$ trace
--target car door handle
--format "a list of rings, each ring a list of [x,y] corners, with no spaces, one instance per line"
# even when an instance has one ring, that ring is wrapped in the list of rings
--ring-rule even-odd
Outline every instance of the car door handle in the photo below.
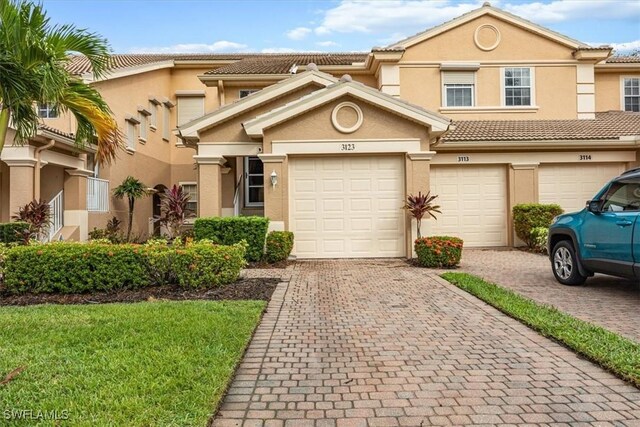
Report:
[[[618,226],[625,227],[629,226],[633,224],[633,222],[626,220],[618,220],[620,221],[616,221],[616,223]]]

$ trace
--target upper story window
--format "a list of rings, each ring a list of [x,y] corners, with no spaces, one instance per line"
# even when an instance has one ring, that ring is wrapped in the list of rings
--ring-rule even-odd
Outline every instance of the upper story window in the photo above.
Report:
[[[259,91],[259,89],[241,89],[239,92],[239,98],[243,98],[248,96]]]
[[[58,117],[58,113],[57,109],[54,104],[48,103],[38,103],[38,113],[39,117],[44,118],[56,118]]]
[[[163,109],[163,115],[162,119],[163,119],[162,139],[166,141],[170,141],[171,131],[170,119],[171,115],[171,109],[175,106],[170,100],[165,98],[162,102],[163,106],[162,111]]]
[[[136,118],[130,115],[126,115],[125,119],[126,129],[126,140],[127,144],[126,149],[130,152],[135,152],[136,148],[137,137],[136,126],[140,124],[140,121]]]
[[[633,112],[640,112],[640,77],[632,77],[628,78],[623,78],[623,95],[624,111]]]
[[[532,68],[510,68],[503,68],[504,106],[532,106],[533,82]]]
[[[204,115],[205,105],[205,95],[204,91],[176,91],[177,103],[177,125],[180,126]]]
[[[149,107],[148,112],[149,110],[150,114],[148,118],[150,128],[155,131],[157,128],[158,106],[160,105],[160,101],[154,97],[150,97],[149,100]]]
[[[446,71],[442,73],[443,89],[443,105],[446,107],[471,107],[475,105],[475,72],[471,71]]]

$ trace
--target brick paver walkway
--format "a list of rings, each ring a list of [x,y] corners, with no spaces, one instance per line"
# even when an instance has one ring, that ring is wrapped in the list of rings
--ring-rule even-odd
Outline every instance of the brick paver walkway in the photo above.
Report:
[[[585,285],[574,287],[560,285],[554,278],[549,261],[546,256],[524,252],[519,250],[470,250],[464,249],[461,269],[512,289],[520,294],[544,303],[556,306],[559,309],[582,319],[596,324],[640,342],[640,288],[633,282],[600,274],[588,279]]]
[[[290,282],[279,285],[214,422],[215,426],[355,426],[506,424],[511,425],[602,422],[598,425],[640,425],[640,391],[451,285],[444,282],[429,271],[410,267],[402,261],[342,261],[298,262],[292,272]]]

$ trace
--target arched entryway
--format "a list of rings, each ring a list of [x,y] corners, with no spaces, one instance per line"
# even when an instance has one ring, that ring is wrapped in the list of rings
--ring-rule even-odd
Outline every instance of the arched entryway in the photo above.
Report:
[[[159,184],[154,187],[154,192],[152,198],[152,214],[154,219],[160,218],[161,213],[161,194],[163,194],[167,188],[164,184]],[[161,236],[161,225],[159,221],[154,221],[153,228],[153,236]]]

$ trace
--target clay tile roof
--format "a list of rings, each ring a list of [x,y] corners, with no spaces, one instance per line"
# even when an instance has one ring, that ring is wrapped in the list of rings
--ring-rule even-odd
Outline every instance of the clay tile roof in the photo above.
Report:
[[[50,132],[51,133],[67,138],[71,139],[75,139],[75,135],[76,134],[72,133],[65,132],[61,130],[44,124],[40,124],[39,126],[38,124],[38,129]]]
[[[613,111],[609,112],[596,113],[596,120],[503,120],[454,121],[455,128],[443,138],[445,142],[486,141],[534,141],[557,140],[595,140],[616,139],[622,136],[640,136],[640,113]]]
[[[131,67],[145,65],[172,60],[239,60],[246,56],[245,54],[113,54],[110,58],[110,69],[114,70]],[[72,74],[78,75],[91,72],[91,65],[85,56],[79,55],[74,55],[69,58],[69,61],[66,66],[67,70]]]
[[[247,74],[288,74],[293,65],[304,66],[310,63],[314,63],[319,66],[333,66],[350,65],[355,62],[365,62],[368,53],[302,53],[300,54],[265,54],[252,56],[248,56],[241,60],[207,72],[208,75]]]
[[[613,56],[607,59],[605,63],[640,63],[640,55],[637,55],[633,56]]]

